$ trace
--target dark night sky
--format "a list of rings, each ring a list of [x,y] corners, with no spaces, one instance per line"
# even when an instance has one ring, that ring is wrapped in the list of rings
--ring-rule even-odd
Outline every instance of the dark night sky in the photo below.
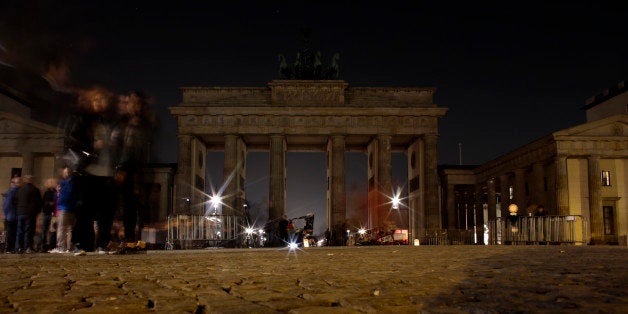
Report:
[[[2,0],[0,6],[0,60],[42,74],[48,64],[64,65],[70,70],[66,85],[87,87],[98,84],[119,91],[139,88],[152,96],[160,122],[157,162],[176,162],[176,128],[167,108],[180,102],[179,86],[261,86],[278,77],[277,53],[284,53],[291,61],[301,46],[298,29],[305,27],[312,29],[312,48],[322,51],[325,61],[335,52],[340,52],[341,77],[352,86],[433,86],[437,88],[435,103],[450,110],[440,122],[439,164],[459,164],[459,143],[461,143],[464,164],[480,164],[552,132],[585,122],[582,109],[586,99],[628,78],[628,36],[626,29],[628,1],[559,1],[493,2],[405,1],[401,4],[358,1],[176,1],[166,5],[152,1],[39,1]],[[308,207],[320,212],[324,207],[324,155],[288,154],[288,215],[303,215]],[[267,155],[249,155],[249,181],[254,181],[248,194],[256,203],[266,192]],[[395,156],[398,161],[392,168],[398,181],[403,184],[404,156]],[[364,157],[350,153],[348,168],[366,168]],[[313,178],[311,186],[299,187],[302,181],[301,176]],[[367,175],[348,173],[349,184]],[[298,191],[314,191],[296,197]],[[321,167],[302,167],[303,162]],[[308,200],[304,206],[296,200]]]

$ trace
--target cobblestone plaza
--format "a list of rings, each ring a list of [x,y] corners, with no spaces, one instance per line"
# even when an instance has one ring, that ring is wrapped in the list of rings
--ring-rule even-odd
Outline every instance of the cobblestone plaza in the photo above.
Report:
[[[628,248],[616,246],[379,246],[375,247],[337,247],[307,248],[293,252],[282,249],[222,249],[159,251],[149,251],[145,254],[125,255],[7,254],[0,258],[3,282],[1,312],[58,313],[73,311],[99,313],[121,312],[128,313],[158,312],[181,313],[477,313],[628,313]]]

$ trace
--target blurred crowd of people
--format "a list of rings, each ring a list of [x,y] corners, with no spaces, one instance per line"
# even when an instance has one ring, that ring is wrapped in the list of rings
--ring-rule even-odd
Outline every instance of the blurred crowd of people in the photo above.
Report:
[[[35,186],[33,176],[28,174],[11,178],[11,186],[6,194],[3,206],[5,220],[6,242],[5,253],[30,253],[35,251],[56,253],[71,252],[82,254],[92,251],[103,253],[135,246],[138,240],[138,210],[141,206],[138,197],[141,187],[141,167],[148,159],[154,121],[150,111],[148,98],[140,92],[134,91],[121,95],[116,95],[103,88],[93,88],[79,95],[77,111],[66,116],[62,124],[65,134],[65,151],[60,161],[57,177],[43,181],[44,191]],[[113,223],[117,218],[123,222],[123,234],[112,239]],[[41,224],[39,240],[37,246],[34,241],[38,217],[41,213]]]

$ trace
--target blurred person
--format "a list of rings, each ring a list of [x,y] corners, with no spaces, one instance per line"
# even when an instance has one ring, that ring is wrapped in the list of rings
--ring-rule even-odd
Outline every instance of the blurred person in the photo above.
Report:
[[[12,201],[16,192],[19,188],[21,184],[21,177],[13,177],[10,181],[10,187],[5,196],[3,204],[3,211],[5,219],[4,223],[5,231],[5,253],[15,253],[15,246],[17,230],[17,216],[16,214],[17,210],[16,206]]]
[[[112,157],[116,150],[111,134],[116,117],[115,109],[112,105],[113,94],[105,89],[96,87],[80,95],[79,100],[80,111],[68,119],[65,126],[66,134],[66,151],[65,159],[70,168],[77,173],[73,187],[79,200],[75,210],[76,225],[73,231],[74,242],[79,254],[97,249],[101,254],[109,244],[115,211],[113,186],[112,179],[114,170]]]
[[[282,240],[278,242],[279,246],[283,246],[290,243],[290,239],[288,231],[289,222],[285,213],[284,213],[279,220],[278,225],[278,235],[280,240]]]
[[[114,129],[112,138],[117,148],[116,155],[114,180],[119,196],[120,203],[118,207],[122,209],[122,215],[124,230],[124,242],[131,244],[137,241],[138,212],[142,205],[139,199],[139,192],[142,188],[142,168],[148,158],[150,146],[151,131],[154,124],[152,116],[149,110],[147,97],[139,91],[132,91],[126,96],[120,98],[119,108],[121,112],[121,119]]]
[[[52,253],[63,253],[73,250],[72,236],[74,227],[76,222],[75,210],[77,209],[77,205],[80,201],[77,194],[78,190],[74,187],[75,183],[75,177],[73,171],[66,165],[61,171],[61,179],[57,187],[58,191],[57,204],[57,217],[56,248],[50,251]]]
[[[33,175],[26,175],[22,177],[22,186],[18,189],[13,198],[13,202],[16,206],[17,222],[17,236],[15,244],[17,252],[26,253],[28,254],[33,252],[33,248],[32,248],[35,229],[34,228],[37,215],[38,215],[42,205],[42,198],[40,190],[33,183]]]
[[[52,248],[54,244],[51,238],[52,234],[50,231],[51,224],[54,213],[56,209],[57,197],[57,184],[56,179],[51,178],[46,180],[44,185],[46,189],[43,194],[43,202],[42,211],[43,215],[42,219],[42,223],[41,244],[42,244],[41,251],[46,252]]]

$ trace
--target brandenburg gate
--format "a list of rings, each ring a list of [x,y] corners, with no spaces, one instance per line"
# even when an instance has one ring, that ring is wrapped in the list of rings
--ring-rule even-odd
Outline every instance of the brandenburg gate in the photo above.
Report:
[[[391,152],[406,152],[408,162],[408,200],[403,202],[409,207],[409,239],[413,239],[426,229],[440,229],[441,223],[437,174],[437,154],[438,120],[445,115],[447,108],[439,107],[432,101],[436,88],[380,87],[351,87],[343,80],[273,80],[264,87],[182,87],[182,102],[169,109],[178,122],[178,167],[176,178],[174,213],[207,213],[206,206],[194,207],[207,201],[205,170],[206,151],[211,150],[224,151],[223,181],[225,185],[223,195],[223,211],[237,211],[244,207],[247,151],[269,151],[270,171],[268,205],[270,223],[278,220],[286,210],[286,151],[318,151],[327,153],[327,223],[333,239],[337,239],[346,219],[345,152],[366,152],[368,161],[368,194],[369,228],[383,227],[390,213],[393,190],[391,183]]]

